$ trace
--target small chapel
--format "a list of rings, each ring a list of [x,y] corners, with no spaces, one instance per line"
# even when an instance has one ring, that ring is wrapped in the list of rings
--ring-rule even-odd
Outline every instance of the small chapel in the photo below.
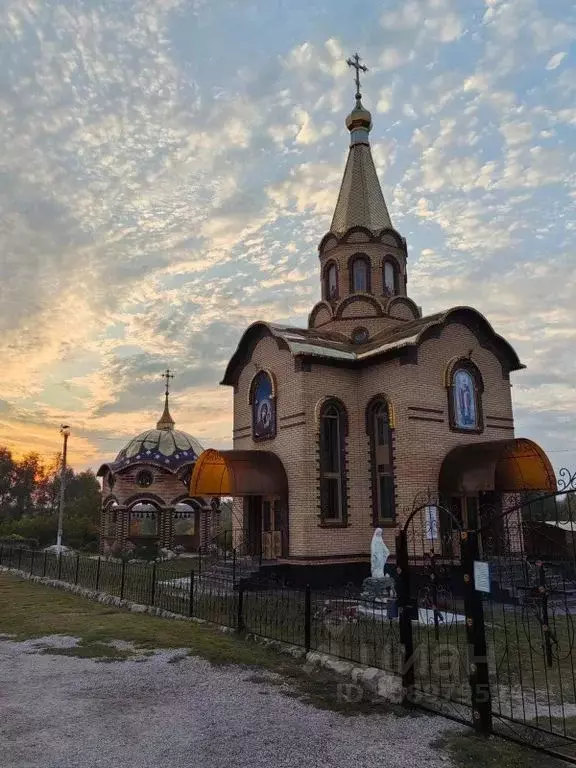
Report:
[[[103,463],[96,475],[102,479],[102,501],[100,521],[100,553],[105,554],[118,554],[124,549],[164,548],[172,550],[179,547],[188,552],[196,552],[200,546],[207,547],[218,532],[220,523],[220,499],[205,497],[190,497],[188,489],[193,469],[204,448],[193,436],[181,430],[177,430],[169,408],[169,385],[173,375],[168,368],[163,375],[165,382],[164,410],[155,427],[148,429],[129,440],[112,462]]]
[[[311,308],[306,329],[257,320],[245,330],[220,382],[233,389],[233,451],[205,451],[196,462],[189,491],[192,496],[234,496],[233,526],[235,545],[291,575],[310,581],[312,568],[342,580],[366,572],[373,529],[381,527],[393,562],[396,531],[409,516],[420,493],[444,500],[466,529],[478,525],[479,508],[488,502],[496,510],[512,495],[529,490],[556,490],[553,469],[543,450],[531,440],[515,437],[510,376],[524,367],[515,351],[480,312],[470,306],[457,306],[426,316],[410,294],[408,275],[409,252],[406,240],[393,224],[369,147],[373,118],[362,102],[359,73],[365,70],[357,55],[347,61],[356,71],[355,106],[345,120],[349,136],[349,151],[330,226],[318,245],[319,301]]]

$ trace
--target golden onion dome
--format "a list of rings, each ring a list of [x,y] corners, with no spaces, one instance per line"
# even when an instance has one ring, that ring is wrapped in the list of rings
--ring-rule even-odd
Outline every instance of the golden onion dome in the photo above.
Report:
[[[360,129],[370,132],[372,126],[372,120],[371,113],[366,109],[365,109],[360,100],[357,100],[356,105],[349,115],[346,118],[346,126],[350,132]]]

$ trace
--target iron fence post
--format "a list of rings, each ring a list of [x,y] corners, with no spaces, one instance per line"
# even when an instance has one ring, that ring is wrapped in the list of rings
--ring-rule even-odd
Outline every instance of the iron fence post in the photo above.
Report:
[[[33,575],[34,557],[35,552],[32,548],[31,552],[30,565],[30,575]]]
[[[62,554],[60,551],[58,554],[58,563],[57,576],[57,580],[61,581],[61,570]]]
[[[474,728],[481,733],[488,734],[492,732],[492,709],[483,603],[481,593],[476,590],[474,578],[474,561],[478,559],[478,535],[476,531],[462,531],[461,536],[461,549],[462,565],[464,576],[464,596],[469,668],[469,678]]]
[[[156,562],[154,562],[152,569],[152,579],[151,590],[150,603],[153,607],[155,603],[156,581]]]
[[[120,599],[123,599],[124,595],[125,578],[126,562],[125,560],[122,560],[121,573],[120,597]]]
[[[430,591],[432,603],[433,618],[435,631],[435,637],[437,643],[440,639],[439,624],[438,599],[438,583],[437,579],[435,553],[431,553],[430,558],[430,565],[431,569],[430,576]]]
[[[78,585],[79,571],[80,559],[80,555],[78,552],[76,560],[75,577],[75,585]]]
[[[46,550],[44,553],[43,571],[42,574],[43,579],[46,575],[47,567],[47,556],[48,554]]]
[[[232,554],[232,574],[233,586],[235,586],[236,580],[236,550],[234,547]]]
[[[189,605],[189,617],[192,617],[194,614],[194,569],[191,569],[190,576],[190,582]]]
[[[0,545],[0,565],[2,564],[3,556],[3,545]]]
[[[397,577],[396,582],[397,602],[399,617],[399,626],[400,642],[403,648],[403,663],[401,672],[402,676],[403,696],[405,701],[411,701],[415,683],[414,664],[414,650],[413,631],[411,617],[412,608],[410,594],[410,579],[407,532],[398,528],[396,539]]]
[[[97,564],[96,575],[96,579],[95,590],[98,591],[99,589],[100,576],[101,566],[101,556],[99,556],[98,559]]]
[[[227,530],[224,530],[224,561],[226,564],[227,560]]]
[[[544,563],[540,560],[537,564],[539,572],[539,590],[541,598],[542,608],[542,628],[544,635],[544,640],[546,663],[549,668],[553,667],[553,654],[549,623],[548,596],[548,591],[546,583],[546,576]]]
[[[308,583],[305,588],[304,625],[304,644],[306,653],[310,652],[311,646],[311,591],[310,586]]]
[[[244,618],[243,613],[244,591],[244,586],[241,582],[238,593],[237,614],[237,632],[242,633],[245,629]]]
[[[203,573],[202,572],[202,547],[200,544],[200,547],[198,549],[199,558],[198,567],[199,574]]]
[[[18,565],[17,567],[19,571],[21,569],[22,551],[23,551],[21,547],[20,547],[18,551]]]

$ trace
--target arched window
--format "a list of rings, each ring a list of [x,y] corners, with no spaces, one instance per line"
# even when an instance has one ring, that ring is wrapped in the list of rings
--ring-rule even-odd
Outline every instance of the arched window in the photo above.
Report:
[[[325,274],[324,299],[331,301],[338,299],[339,295],[338,284],[338,271],[335,263],[331,262],[326,269]]]
[[[394,469],[393,462],[393,447],[392,443],[393,431],[391,425],[389,405],[383,400],[379,399],[368,405],[366,417],[367,429],[370,439],[370,464],[372,479],[372,501],[373,521],[374,525],[392,523],[395,517]]]
[[[137,503],[130,509],[129,518],[129,537],[153,537],[158,535],[158,511],[154,505],[146,502]]]
[[[483,428],[482,417],[482,406],[481,397],[483,390],[482,378],[478,369],[470,360],[460,360],[452,366],[448,390],[450,421],[451,428],[456,431],[473,432],[481,432]]]
[[[257,441],[269,439],[273,439],[276,434],[276,416],[275,391],[272,379],[270,375],[267,371],[260,371],[253,380],[251,391],[252,419],[252,429],[253,439]]]
[[[384,295],[389,296],[397,295],[399,291],[398,269],[396,264],[388,259],[384,261],[383,272]]]
[[[345,440],[347,427],[346,413],[342,404],[334,400],[329,400],[323,404],[320,416],[320,484],[321,518],[322,522],[328,524],[346,524],[347,519]]]
[[[350,292],[365,291],[370,291],[370,263],[367,257],[363,256],[353,256],[349,263],[350,281]]]
[[[174,525],[174,536],[194,536],[197,532],[200,513],[200,507],[196,502],[190,501],[185,501],[175,504],[173,515]]]

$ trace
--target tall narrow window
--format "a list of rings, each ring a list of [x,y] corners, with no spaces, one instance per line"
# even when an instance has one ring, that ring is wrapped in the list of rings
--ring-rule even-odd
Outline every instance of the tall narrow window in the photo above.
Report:
[[[368,271],[366,262],[362,260],[355,260],[353,267],[353,291],[364,291],[368,290],[368,277],[367,279]]]
[[[326,289],[325,294],[327,299],[330,301],[334,300],[338,298],[338,277],[336,264],[333,263],[329,265],[326,275]]]
[[[392,296],[398,294],[398,271],[396,266],[391,260],[386,260],[384,263],[384,294],[387,296]]]
[[[377,400],[370,405],[367,412],[367,426],[370,438],[370,463],[372,478],[372,490],[373,520],[374,524],[394,522],[395,515],[394,476],[392,441],[392,431],[390,420],[388,404],[382,400]]]
[[[345,523],[347,518],[346,511],[346,483],[345,450],[346,416],[343,406],[336,401],[329,401],[323,406],[320,417],[320,480],[321,514],[322,521],[328,523]]]
[[[371,291],[370,268],[370,262],[367,256],[363,255],[356,255],[351,257],[348,263],[350,288],[350,292],[367,291]]]

